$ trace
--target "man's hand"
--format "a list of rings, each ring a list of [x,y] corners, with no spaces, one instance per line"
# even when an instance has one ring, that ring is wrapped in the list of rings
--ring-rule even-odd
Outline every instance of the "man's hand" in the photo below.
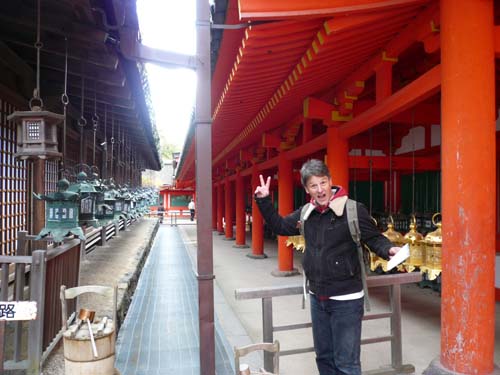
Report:
[[[269,175],[265,183],[263,176],[259,174],[260,180],[260,186],[258,186],[255,190],[255,196],[259,198],[263,198],[269,196],[269,190],[271,181],[271,177]]]
[[[389,258],[392,258],[396,253],[400,251],[401,247],[391,247],[389,250]]]

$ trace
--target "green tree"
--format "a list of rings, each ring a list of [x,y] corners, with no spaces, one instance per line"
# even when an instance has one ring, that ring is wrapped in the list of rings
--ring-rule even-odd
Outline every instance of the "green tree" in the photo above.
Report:
[[[172,153],[175,152],[179,152],[180,150],[180,146],[173,144],[162,142],[161,145],[161,158],[163,159],[172,160],[173,158]]]

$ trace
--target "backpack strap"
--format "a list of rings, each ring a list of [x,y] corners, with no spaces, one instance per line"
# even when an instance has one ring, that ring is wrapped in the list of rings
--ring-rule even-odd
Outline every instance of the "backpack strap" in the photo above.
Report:
[[[310,203],[306,203],[302,208],[300,213],[299,230],[301,235],[304,236],[304,229],[305,219],[306,221],[310,214],[314,209],[314,206]]]
[[[304,226],[305,222],[310,214],[314,209],[314,206],[310,203],[306,203],[302,208],[300,213],[299,226],[299,230],[300,234],[304,237]],[[305,309],[305,302],[307,298],[308,290],[308,280],[304,272],[303,277],[303,286],[302,305],[302,309]],[[304,242],[304,252],[306,245],[304,240]]]
[[[351,236],[357,247],[358,259],[360,264],[361,274],[363,289],[365,297],[365,307],[367,311],[371,310],[370,304],[366,277],[367,274],[363,256],[363,250],[361,242],[361,234],[359,226],[358,213],[356,200],[348,199],[346,203],[346,212],[349,229]]]

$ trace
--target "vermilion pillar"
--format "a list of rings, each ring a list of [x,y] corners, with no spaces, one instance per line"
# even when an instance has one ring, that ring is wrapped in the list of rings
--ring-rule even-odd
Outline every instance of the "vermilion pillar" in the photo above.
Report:
[[[254,199],[252,199],[252,253],[247,255],[248,257],[260,259],[263,258],[267,258],[267,256],[264,252],[263,229],[263,218],[256,203]],[[252,168],[251,189],[252,193],[254,192],[256,187],[260,185],[259,173],[255,164]]]
[[[309,142],[312,138],[312,119],[306,118],[304,118],[303,121],[303,126],[302,131],[303,129],[302,136],[302,142],[305,143]]]
[[[347,139],[341,137],[337,128],[331,125],[327,130],[327,164],[332,178],[333,184],[341,186],[348,191],[349,185],[348,150],[348,143]]]
[[[246,217],[245,212],[245,194],[244,181],[243,177],[238,171],[236,179],[236,243],[232,246],[239,248],[248,248],[248,245],[246,245],[245,232],[245,221]]]
[[[225,240],[234,240],[233,231],[233,206],[234,198],[233,194],[232,183],[229,179],[229,177],[226,177],[225,184],[225,216],[224,214],[225,222]]]
[[[223,225],[223,187],[222,182],[219,182],[217,186],[217,231],[220,235],[224,234]]]
[[[278,211],[281,216],[285,216],[289,214],[293,211],[293,177],[292,162],[286,158],[285,154],[282,151],[279,156],[278,167]],[[293,268],[293,247],[286,245],[287,236],[278,236],[278,270],[271,273],[275,276],[290,276],[298,273],[298,271]]]
[[[378,103],[382,100],[392,95],[392,62],[388,61],[381,61],[380,65],[376,69],[376,102]]]
[[[217,189],[216,185],[213,185],[212,188],[212,227],[213,231],[216,231],[217,229]]]
[[[494,26],[493,0],[472,1],[441,0],[441,48],[442,82],[441,100],[442,116],[442,216],[443,243],[442,266],[441,342],[440,364],[453,373],[476,374],[487,374],[493,371],[494,336],[495,331],[494,278],[495,254],[495,198],[496,194],[495,177],[495,107]]]

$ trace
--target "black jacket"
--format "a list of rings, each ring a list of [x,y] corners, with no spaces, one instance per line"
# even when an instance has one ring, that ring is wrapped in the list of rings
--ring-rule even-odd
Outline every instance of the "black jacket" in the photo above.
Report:
[[[325,296],[338,296],[358,292],[362,290],[361,274],[356,245],[352,239],[347,222],[345,208],[341,207],[342,213],[339,217],[331,208],[322,213],[314,209],[304,223],[304,233],[306,248],[302,263],[305,274],[309,281],[310,290],[316,295]],[[301,208],[284,217],[280,216],[276,211],[269,197],[255,199],[266,222],[277,235],[300,235],[298,224],[300,220]],[[357,201],[358,218],[362,241],[380,257],[388,260],[388,251],[393,245],[375,226],[365,206]]]

